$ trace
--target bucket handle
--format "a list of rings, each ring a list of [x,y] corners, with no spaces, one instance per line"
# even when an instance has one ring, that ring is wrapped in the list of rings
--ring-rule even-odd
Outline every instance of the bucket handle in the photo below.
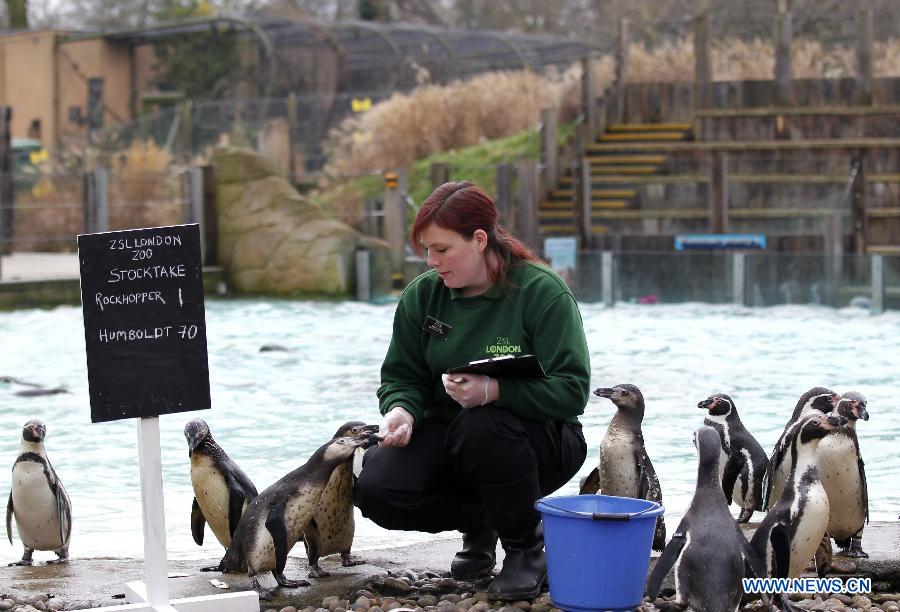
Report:
[[[568,514],[590,518],[594,520],[628,521],[628,520],[655,509],[655,506],[651,506],[640,511],[632,513],[623,513],[585,512],[577,511],[556,507],[544,501],[542,504],[551,509]]]

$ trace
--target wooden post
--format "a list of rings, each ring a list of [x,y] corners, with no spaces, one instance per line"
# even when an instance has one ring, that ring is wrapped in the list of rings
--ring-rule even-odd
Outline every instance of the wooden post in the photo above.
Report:
[[[512,204],[513,196],[513,174],[511,165],[506,163],[497,164],[495,174],[496,194],[496,198],[495,202],[498,208],[500,216],[500,223],[506,228],[514,233],[518,233],[517,222],[513,217],[513,208]]]
[[[386,238],[390,246],[392,256],[393,272],[402,274],[405,260],[404,251],[406,240],[406,205],[400,185],[400,175],[402,170],[387,171],[384,176],[385,182],[384,209]]]
[[[84,227],[85,233],[92,233],[105,232],[109,230],[108,215],[108,172],[106,168],[99,166],[84,175],[83,199],[84,203]]]
[[[790,0],[777,0],[777,12],[774,25],[775,61],[774,77],[776,82],[776,102],[781,105],[791,104],[792,96],[791,88],[792,80],[791,50],[792,46],[792,18],[790,4]]]
[[[837,289],[843,273],[844,251],[844,239],[843,214],[839,211],[830,214],[825,218],[824,239],[825,254],[828,259],[826,266],[826,278],[825,303],[834,306],[839,306],[836,302]]]
[[[201,258],[201,265],[205,264],[207,250],[205,226],[205,202],[203,169],[199,166],[193,166],[184,172],[185,194],[185,223],[199,223]]]
[[[746,306],[746,301],[745,289],[746,285],[746,254],[742,252],[732,253],[732,291],[733,303],[740,306]]]
[[[625,123],[625,85],[628,75],[628,49],[629,43],[628,20],[624,18],[619,19],[616,43],[615,62],[615,80],[614,85],[615,107],[615,123]]]
[[[543,170],[543,190],[544,194],[558,187],[558,148],[557,144],[558,128],[558,109],[554,108],[541,109],[540,152],[540,163]]]
[[[204,224],[202,236],[205,244],[205,258],[202,262],[206,265],[217,265],[218,261],[217,255],[218,243],[218,224],[216,200],[215,168],[211,165],[200,166],[203,178],[203,214]]]
[[[860,149],[858,158],[853,161],[858,166],[851,188],[851,216],[853,228],[853,236],[854,252],[858,255],[865,254],[868,234],[868,222],[866,212],[865,181],[865,162],[864,151]]]
[[[292,92],[288,96],[286,104],[286,110],[288,126],[288,161],[289,165],[288,178],[293,185],[297,180],[295,143],[294,140],[298,130],[298,100],[296,94]]]
[[[430,169],[430,177],[432,189],[436,189],[438,187],[449,181],[450,174],[448,165],[443,162],[436,162],[431,164]]]
[[[615,280],[614,269],[614,253],[610,251],[603,251],[601,257],[601,286],[602,300],[605,306],[609,308],[614,306],[615,302],[614,284]]]
[[[597,96],[594,84],[592,65],[592,61],[589,55],[581,59],[582,76],[581,77],[581,114],[588,128],[588,142],[593,142],[597,136],[597,106],[596,102]]]
[[[870,5],[858,11],[859,29],[859,39],[857,45],[857,54],[858,72],[857,76],[858,96],[857,102],[860,104],[871,105],[873,101],[872,89],[873,83],[873,48],[874,14]]]
[[[695,78],[695,108],[708,108],[711,104],[711,68],[710,59],[709,14],[705,12],[696,17],[694,21]]]
[[[723,151],[712,152],[709,188],[709,203],[710,211],[709,232],[714,233],[723,233],[728,228],[728,185],[727,170],[728,160],[727,153]]]
[[[885,297],[885,285],[884,256],[879,254],[874,254],[870,256],[871,260],[871,301],[870,314],[882,314],[884,311]]]
[[[4,253],[11,252],[11,242],[13,234],[13,218],[15,194],[13,175],[13,166],[11,150],[11,133],[10,128],[12,109],[8,106],[0,106],[0,259]],[[2,263],[0,263],[0,275],[2,275]]]
[[[360,249],[355,252],[356,288],[356,300],[366,302],[371,301],[371,252],[367,249]]]
[[[592,224],[592,185],[590,159],[586,157],[582,157],[580,161],[578,174],[579,178],[578,185],[580,194],[577,199],[577,205],[574,211],[576,233],[580,238],[580,243],[585,250],[589,249],[591,245],[592,232],[591,228]]]
[[[537,219],[539,190],[537,167],[536,160],[522,160],[518,166],[519,198],[519,205],[517,213],[517,221],[518,237],[530,248],[536,251],[540,250]]]
[[[193,153],[192,122],[192,104],[189,100],[182,105],[181,113],[182,111],[181,130],[182,152],[184,160],[188,162],[192,159]]]

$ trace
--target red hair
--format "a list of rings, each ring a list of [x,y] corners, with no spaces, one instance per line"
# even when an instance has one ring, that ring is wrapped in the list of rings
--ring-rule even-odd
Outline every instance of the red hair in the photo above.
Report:
[[[497,254],[501,264],[487,267],[490,282],[505,285],[506,279],[506,267],[503,262],[508,261],[513,264],[523,261],[541,261],[528,247],[508,233],[499,223],[499,212],[493,200],[478,187],[469,181],[446,182],[437,188],[433,192],[425,201],[417,214],[412,227],[410,238],[416,254],[422,254],[421,234],[432,224],[444,229],[455,231],[467,240],[472,240],[474,232],[479,229],[484,230],[488,238],[487,249]]]

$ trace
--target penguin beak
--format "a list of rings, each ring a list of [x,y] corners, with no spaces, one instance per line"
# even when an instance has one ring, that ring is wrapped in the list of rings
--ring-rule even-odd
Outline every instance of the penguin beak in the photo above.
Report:
[[[698,403],[698,408],[709,410],[715,406],[715,399],[706,399]]]
[[[864,404],[856,402],[853,408],[853,412],[856,417],[865,421],[869,421],[869,414]]]
[[[596,388],[593,393],[599,397],[607,398],[611,398],[613,396],[614,390],[613,388]]]
[[[197,433],[193,433],[187,438],[189,449],[189,457],[191,457],[194,451],[199,447],[204,438]]]
[[[848,420],[843,416],[831,413],[827,415],[824,423],[822,423],[824,429],[829,430],[835,429],[843,426],[847,424]]]

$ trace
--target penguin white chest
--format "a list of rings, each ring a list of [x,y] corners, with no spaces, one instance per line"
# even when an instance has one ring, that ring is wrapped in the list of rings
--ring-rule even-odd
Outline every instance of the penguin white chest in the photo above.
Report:
[[[854,535],[864,526],[866,503],[862,496],[863,484],[861,480],[856,449],[851,438],[841,435],[831,435],[823,439],[819,444],[817,451],[817,460],[822,484],[828,496],[830,508],[830,515],[828,529],[829,535],[838,539],[844,539]]]
[[[231,541],[229,525],[229,502],[230,496],[227,482],[223,474],[210,457],[195,452],[191,459],[191,478],[193,490],[199,506],[207,522],[220,544],[227,548]]]
[[[788,577],[797,577],[802,573],[815,553],[828,526],[829,514],[829,505],[827,493],[819,480],[810,484],[804,495],[799,490],[795,492],[795,500],[803,499],[803,505],[801,509],[799,501],[795,501],[791,509],[791,517],[793,536],[791,540],[789,570]]]
[[[16,464],[12,472],[12,495],[15,519],[20,539],[25,546],[37,550],[56,550],[62,546],[60,531],[60,516],[55,495],[50,487],[42,465],[33,461],[22,461]]]
[[[600,494],[630,497],[636,497],[638,492],[638,470],[635,459],[634,439],[630,433],[609,429],[602,442],[600,457]]]
[[[318,528],[320,556],[346,551],[351,548],[355,529],[354,507],[352,501],[352,473],[349,463],[335,469],[321,497],[315,513],[315,520]]]

